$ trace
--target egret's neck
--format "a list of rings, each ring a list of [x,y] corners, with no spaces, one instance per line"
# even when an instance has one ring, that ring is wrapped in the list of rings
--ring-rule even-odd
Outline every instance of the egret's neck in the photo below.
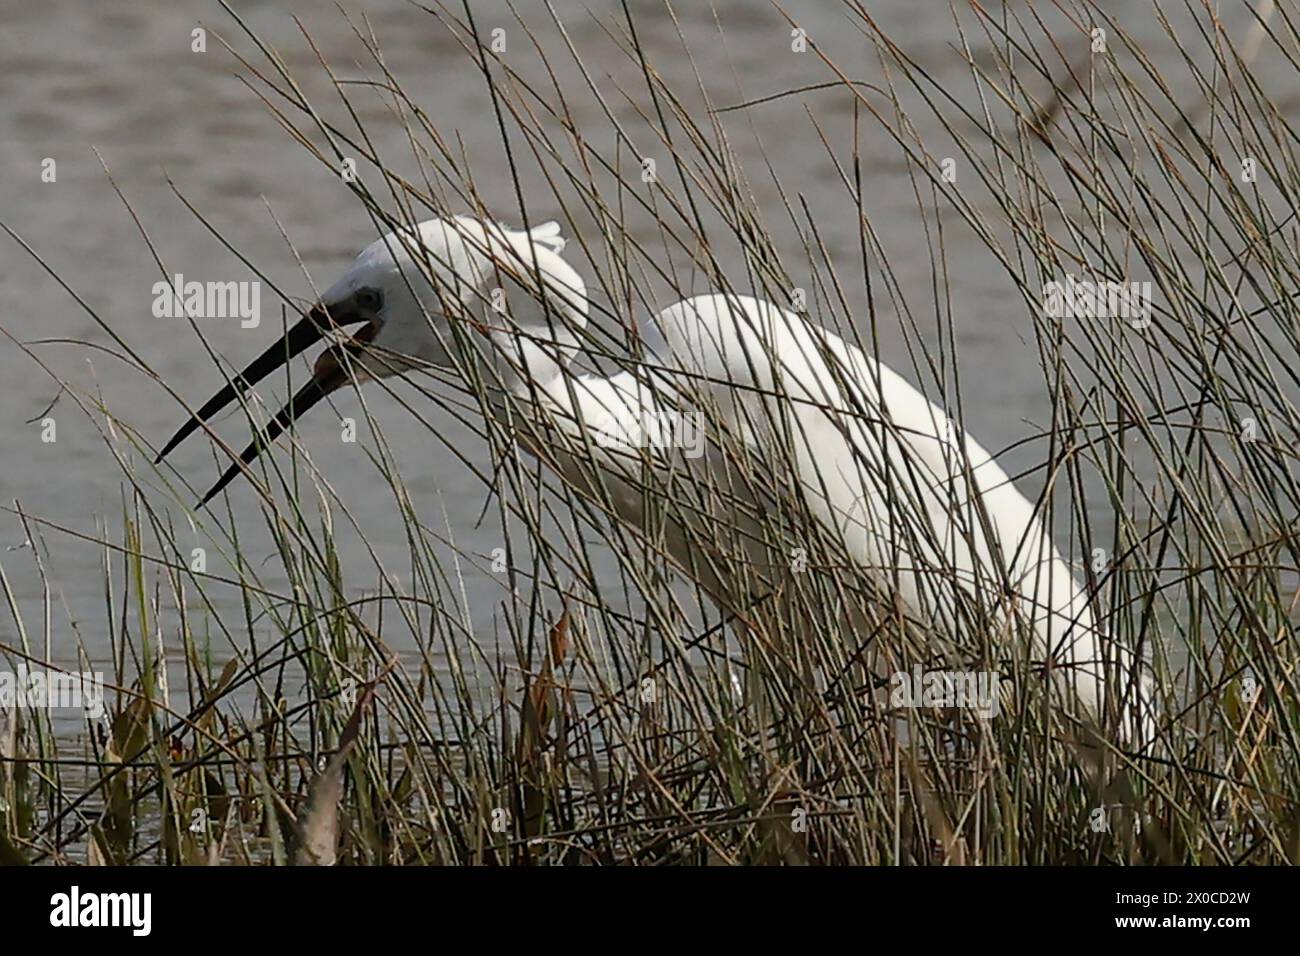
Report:
[[[506,393],[516,398],[531,400],[564,391],[564,377],[578,343],[574,331],[563,326],[563,319],[556,315],[552,324],[510,322],[506,328],[497,322],[489,333],[494,370],[494,384],[499,384]]]

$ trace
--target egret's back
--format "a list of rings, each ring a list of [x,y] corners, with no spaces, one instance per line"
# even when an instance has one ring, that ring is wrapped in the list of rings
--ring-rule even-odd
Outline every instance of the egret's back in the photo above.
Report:
[[[905,380],[842,339],[768,303],[747,297],[714,295],[692,298],[663,311],[656,321],[664,364],[695,384],[696,398],[712,403],[718,420],[764,459],[788,462],[803,504],[859,568],[887,591],[898,594],[911,615],[949,630],[979,617],[975,602],[1009,633],[1017,621],[1033,630],[1036,660],[1050,660],[1089,711],[1099,714],[1106,672],[1102,640],[1085,594],[1051,539],[1035,508],[1016,488],[991,455]],[[1113,672],[1127,673],[1130,657],[1110,651]]]

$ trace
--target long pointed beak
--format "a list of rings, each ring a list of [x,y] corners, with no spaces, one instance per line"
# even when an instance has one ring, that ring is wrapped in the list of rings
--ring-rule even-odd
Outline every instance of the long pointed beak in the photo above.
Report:
[[[323,338],[329,330],[366,321],[363,317],[351,312],[329,315],[323,307],[317,306],[199,409],[170,439],[156,458],[155,464],[213,416],[291,359]],[[299,417],[329,394],[349,381],[348,371],[330,349],[317,362],[311,378],[258,434],[240,456],[239,461],[231,465],[198,504],[200,508],[218,493]],[[364,344],[372,340],[377,330],[373,321],[355,335],[354,340],[342,346],[355,356]]]
[[[216,483],[200,500],[198,507],[202,508],[246,468],[289,427],[300,417],[329,394],[349,382],[349,377],[342,364],[327,353],[323,357],[331,360],[318,362],[311,378],[254,438],[241,454],[238,461],[229,466]]]
[[[362,317],[354,315],[335,315],[332,319],[321,306],[316,306],[278,341],[267,349],[198,410],[193,417],[184,423],[166,444],[155,459],[155,465],[203,424],[254,385],[309,347],[320,341],[329,330],[363,321]]]

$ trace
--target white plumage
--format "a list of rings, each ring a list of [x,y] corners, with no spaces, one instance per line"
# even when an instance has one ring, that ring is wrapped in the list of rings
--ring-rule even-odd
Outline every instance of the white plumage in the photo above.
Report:
[[[1033,637],[1035,658],[1052,662],[1061,688],[1072,689],[1090,714],[1100,714],[1107,686],[1103,637],[1080,585],[1035,510],[989,453],[902,377],[834,334],[769,303],[745,296],[701,295],[666,308],[646,326],[644,362],[610,377],[575,374],[570,363],[580,347],[589,307],[584,282],[564,260],[559,225],[550,222],[525,233],[464,216],[387,235],[364,250],[287,344],[275,345],[189,422],[163,453],[223,405],[328,324],[366,323],[354,340],[323,355],[310,382],[241,458],[245,463],[320,396],[348,381],[393,375],[421,363],[453,365],[451,335],[470,335],[486,345],[503,391],[528,411],[527,445],[575,487],[663,545],[679,567],[743,620],[764,587],[778,592],[789,564],[763,518],[772,507],[789,506],[810,517],[832,551],[838,548],[881,595],[893,595],[916,620],[951,629],[970,619],[958,606],[979,602],[1007,634],[1019,623]],[[665,421],[682,423],[686,415],[707,423],[711,440],[703,457],[693,460],[660,445]],[[649,531],[662,502],[646,502],[647,476],[674,502],[668,522]],[[1112,673],[1127,685],[1132,656],[1110,649]],[[873,611],[855,607],[848,612],[850,626],[864,626]],[[242,470],[236,464],[210,495]],[[1143,713],[1142,735],[1150,734],[1150,715]]]

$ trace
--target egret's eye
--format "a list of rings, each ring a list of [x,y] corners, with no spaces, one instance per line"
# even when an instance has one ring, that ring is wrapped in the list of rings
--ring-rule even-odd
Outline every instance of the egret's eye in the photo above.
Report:
[[[355,294],[355,302],[357,309],[376,314],[383,306],[383,296],[381,292],[372,288],[361,288]]]

